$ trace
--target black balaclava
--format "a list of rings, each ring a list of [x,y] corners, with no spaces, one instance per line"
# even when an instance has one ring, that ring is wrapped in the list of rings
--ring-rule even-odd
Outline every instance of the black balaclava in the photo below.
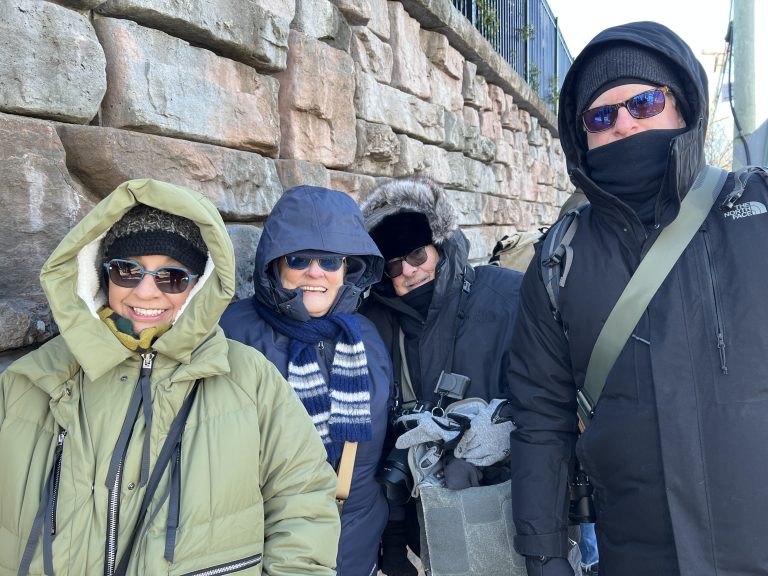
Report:
[[[643,224],[647,226],[654,224],[656,201],[667,169],[670,147],[673,139],[688,130],[685,128],[648,130],[587,151],[586,162],[591,179],[605,191],[621,200],[634,210]]]

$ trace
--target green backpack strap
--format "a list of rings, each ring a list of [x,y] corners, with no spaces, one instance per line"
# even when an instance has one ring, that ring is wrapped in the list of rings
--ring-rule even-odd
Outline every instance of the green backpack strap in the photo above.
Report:
[[[656,292],[707,217],[727,177],[727,171],[706,165],[699,173],[692,187],[681,204],[680,210],[675,220],[663,230],[634,273],[608,317],[597,339],[590,358],[583,388],[577,392],[579,413],[585,425],[589,423],[596,403],[601,394],[608,375],[630,336]]]

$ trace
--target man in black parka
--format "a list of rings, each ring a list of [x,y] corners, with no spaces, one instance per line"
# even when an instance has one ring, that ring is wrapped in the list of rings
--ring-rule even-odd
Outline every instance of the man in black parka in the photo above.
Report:
[[[435,181],[425,177],[408,177],[390,181],[377,187],[361,205],[369,232],[385,258],[385,278],[373,286],[360,311],[375,324],[392,355],[398,396],[405,407],[412,407],[414,400],[432,407],[441,401],[434,391],[442,371],[460,374],[471,379],[465,397],[478,397],[488,402],[502,398],[508,386],[505,367],[510,349],[522,273],[489,265],[473,267],[468,262],[470,243],[459,227],[457,214],[448,195]],[[390,522],[384,536],[384,556],[381,567],[388,576],[416,575],[416,571],[405,559],[405,538],[401,516],[391,509]],[[411,537],[408,542],[414,550],[418,550],[418,540]],[[409,518],[415,519],[415,510],[409,509]],[[443,407],[455,400],[446,397]]]
[[[681,202],[704,163],[704,142],[708,115],[706,74],[689,47],[672,31],[654,22],[638,22],[610,28],[597,35],[575,60],[563,84],[560,98],[559,131],[572,181],[589,199],[572,242],[572,266],[559,298],[561,324],[554,319],[537,261],[527,271],[521,293],[521,307],[510,356],[511,402],[517,428],[512,434],[513,492],[517,551],[527,556],[528,576],[566,575],[567,482],[577,454],[594,487],[601,576],[753,576],[768,574],[768,308],[765,294],[768,272],[761,259],[768,250],[768,186],[754,174],[732,209],[723,204],[734,187],[733,173],[728,177],[710,213],[650,303],[609,374],[589,429],[577,440],[576,391],[583,383],[590,355],[602,326],[637,266],[659,234],[677,216]]]

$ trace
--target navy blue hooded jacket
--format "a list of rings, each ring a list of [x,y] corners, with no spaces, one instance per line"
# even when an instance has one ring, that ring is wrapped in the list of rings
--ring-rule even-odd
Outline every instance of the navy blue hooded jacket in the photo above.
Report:
[[[252,299],[241,300],[229,306],[220,322],[227,336],[257,348],[287,377],[289,338],[275,330],[260,317],[253,303],[253,298],[291,318],[305,321],[311,318],[304,307],[302,291],[282,288],[274,261],[284,255],[307,250],[323,251],[347,256],[347,272],[334,304],[328,313],[355,313],[363,291],[380,279],[383,268],[383,260],[378,249],[366,232],[360,212],[353,200],[344,193],[319,187],[299,186],[285,192],[267,219],[256,253],[254,275],[255,294]],[[373,429],[372,441],[358,443],[350,494],[343,508],[341,538],[339,545],[337,572],[339,576],[368,576],[376,573],[380,537],[387,520],[388,507],[380,485],[373,480],[380,459],[387,423],[391,376],[391,360],[372,322],[359,315],[371,383],[371,414]],[[327,376],[334,354],[334,342],[318,342],[318,363]]]
[[[766,269],[761,259],[768,250],[768,190],[759,177],[749,178],[744,194],[732,210],[720,209],[725,197],[733,188],[733,175],[729,176],[712,210],[650,303],[609,374],[589,428],[577,442],[576,391],[583,383],[591,352],[604,323],[637,266],[662,229],[676,218],[681,202],[703,164],[707,111],[706,74],[687,44],[658,23],[640,22],[611,28],[598,35],[575,60],[562,87],[560,105],[560,136],[572,180],[590,199],[571,244],[572,266],[559,300],[563,326],[554,321],[536,257],[525,276],[510,363],[511,396],[517,429],[512,435],[513,495],[517,551],[530,556],[566,556],[567,479],[576,451],[594,486],[601,576],[740,576],[768,574],[768,362],[768,308],[765,304]],[[656,207],[656,226],[647,229],[630,207],[598,186],[588,175],[575,89],[585,60],[608,43],[620,41],[658,51],[685,78],[683,97],[691,111],[686,131],[672,139]]]

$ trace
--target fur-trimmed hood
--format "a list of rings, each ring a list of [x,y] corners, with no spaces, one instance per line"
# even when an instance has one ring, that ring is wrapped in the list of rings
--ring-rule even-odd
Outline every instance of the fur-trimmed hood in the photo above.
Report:
[[[460,229],[458,222],[458,215],[449,197],[443,188],[431,178],[419,176],[398,179],[387,182],[375,188],[372,192],[361,204],[361,210],[365,218],[365,225],[371,235],[375,236],[374,230],[386,217],[403,212],[415,212],[423,214],[427,218],[432,234],[432,242],[438,249],[440,257],[436,272],[434,304],[438,304],[454,289],[461,286],[463,276],[468,265],[469,249],[469,241]],[[385,278],[373,287],[372,291],[386,298],[396,298],[391,281]]]
[[[364,215],[366,228],[370,234],[386,217],[403,212],[417,212],[425,215],[432,231],[433,244],[440,246],[458,229],[458,216],[446,193],[438,183],[427,177],[408,177],[390,181],[377,187],[361,204],[360,208]]]

